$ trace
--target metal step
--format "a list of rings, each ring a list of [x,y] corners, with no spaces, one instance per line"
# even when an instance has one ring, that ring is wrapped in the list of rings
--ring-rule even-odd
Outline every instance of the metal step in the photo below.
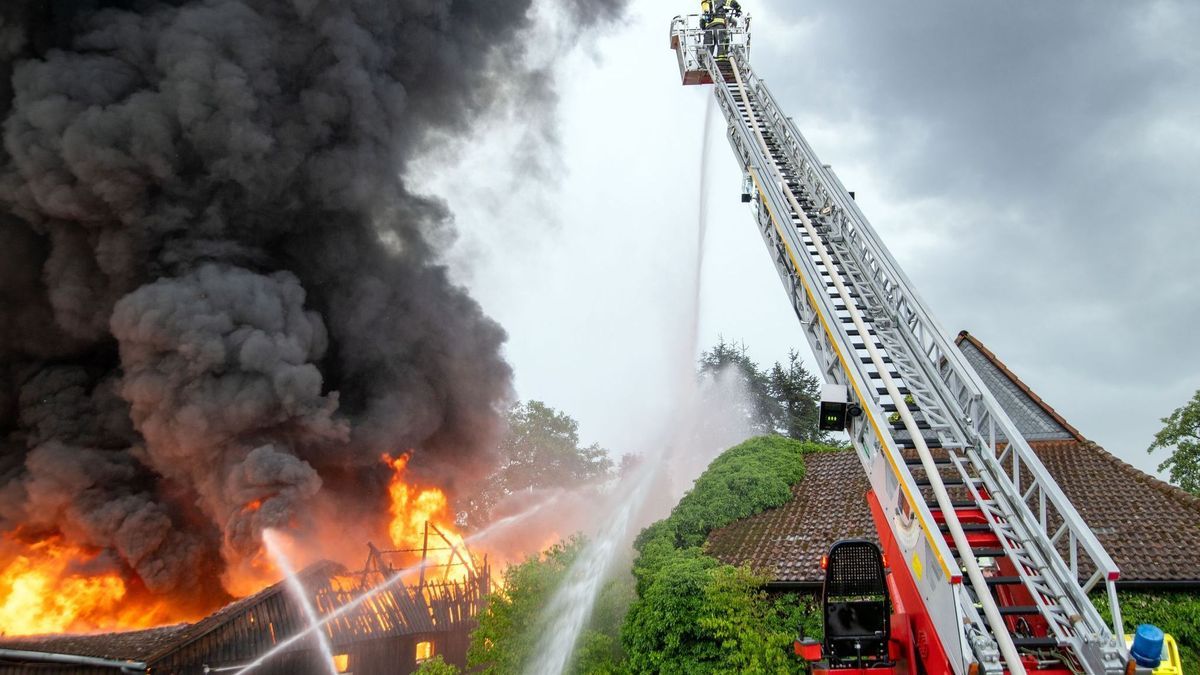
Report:
[[[912,450],[916,449],[916,445],[902,445],[905,443],[911,443],[913,439],[906,437],[902,438],[896,438],[894,439],[898,445],[899,449],[906,450]],[[937,439],[922,439],[926,441],[926,446],[931,449],[941,449],[943,445],[941,441]]]
[[[982,523],[959,523],[964,532],[991,532],[991,528],[989,525]],[[939,525],[939,530],[944,533],[949,532],[949,526],[943,523]]]
[[[907,466],[912,467],[923,468],[923,461],[919,458],[906,458],[905,463]],[[935,466],[942,467],[952,467],[953,463],[950,459],[934,458],[933,462]]]
[[[1040,614],[1040,608],[1036,606],[998,606],[999,613],[1003,615],[1019,615],[1027,616]]]
[[[1057,640],[1053,638],[1031,637],[1014,637],[1012,639],[1015,646],[1019,648],[1038,649],[1043,649],[1054,648],[1058,646]]]
[[[1006,585],[1022,585],[1023,581],[1021,577],[1017,576],[993,576],[984,578],[989,587],[994,587]]]
[[[1005,556],[1006,552],[1001,548],[976,548],[972,547],[972,551],[976,557],[1000,558]],[[955,552],[952,547],[952,552]]]

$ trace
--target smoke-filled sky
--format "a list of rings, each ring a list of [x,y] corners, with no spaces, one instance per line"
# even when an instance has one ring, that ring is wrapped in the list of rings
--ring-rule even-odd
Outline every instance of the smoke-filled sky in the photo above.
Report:
[[[968,328],[1084,434],[1145,471],[1159,460],[1144,451],[1163,418],[1200,388],[1200,363],[1190,346],[1200,325],[1200,113],[1200,8],[1189,2],[1021,2],[995,3],[748,0],[742,4],[754,15],[753,64],[824,161],[833,165],[949,333]],[[619,450],[634,450],[672,402],[678,350],[686,341],[697,212],[698,165],[707,90],[681,87],[666,33],[672,15],[696,11],[692,2],[638,2],[623,30],[560,64],[563,92],[562,157],[552,187],[533,189],[524,175],[506,181],[503,171],[478,174],[478,166],[503,166],[520,141],[498,129],[482,136],[455,172],[415,179],[452,187],[451,205],[464,232],[455,268],[511,335],[507,348],[520,396],[545,399],[581,418],[583,436]],[[746,208],[738,202],[740,174],[718,124],[709,169],[711,211],[702,290],[701,344],[713,344],[719,335],[744,340],[761,363],[780,359],[791,346],[811,358]],[[497,213],[508,227],[483,228]]]
[[[505,332],[448,273],[441,254],[455,236],[451,216],[438,197],[418,194],[403,177],[411,160],[444,157],[481,117],[512,115],[529,143],[524,162],[532,169],[553,145],[555,83],[543,65],[587,30],[600,30],[624,4],[555,3],[537,8],[531,0],[428,2],[424,0],[25,0],[0,6],[0,430],[0,531],[30,542],[52,535],[103,552],[95,565],[128,572],[150,591],[213,604],[259,551],[262,528],[283,528],[301,536],[319,531],[323,515],[366,531],[387,519],[387,456],[413,450],[412,472],[457,494],[486,471],[511,391],[511,370],[502,355]]]

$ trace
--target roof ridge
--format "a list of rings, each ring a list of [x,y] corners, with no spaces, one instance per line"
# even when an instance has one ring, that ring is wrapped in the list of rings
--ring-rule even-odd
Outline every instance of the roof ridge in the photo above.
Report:
[[[955,344],[958,345],[965,340],[972,344],[976,349],[1031,400],[1059,424],[1079,442],[1083,443],[1089,441],[1074,426],[1069,423],[1052,407],[1048,404],[1027,385],[990,350],[977,338],[964,329],[960,331],[955,339]]]

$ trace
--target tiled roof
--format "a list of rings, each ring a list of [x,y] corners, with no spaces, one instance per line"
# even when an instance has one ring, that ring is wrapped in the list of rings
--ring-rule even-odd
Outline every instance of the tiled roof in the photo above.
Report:
[[[68,654],[113,660],[144,661],[151,655],[163,648],[175,644],[182,631],[188,628],[188,623],[137,631],[116,633],[77,635],[70,634],[9,637],[0,638],[0,648],[6,649],[49,653]]]
[[[819,561],[832,542],[845,538],[865,538],[878,541],[865,496],[870,486],[855,451],[805,454],[806,471],[804,480],[792,487],[794,498],[784,505],[711,532],[707,542],[707,552],[725,563],[737,565],[746,564],[777,582],[817,582],[821,579]]]
[[[1200,582],[1200,499],[1144,473],[1114,456],[1091,441],[1043,441],[1030,444],[1048,470],[1121,570],[1121,580],[1151,582]]]
[[[1087,440],[1025,385],[974,337],[964,331],[957,342],[981,371],[987,381],[1019,427],[1035,436],[1029,444],[1120,568],[1124,582],[1200,584],[1200,499],[1142,472]],[[808,469],[804,480],[792,488],[794,500],[778,508],[742,520],[711,533],[707,543],[709,553],[723,562],[738,565],[746,563],[778,584],[820,584],[819,558],[835,540],[852,537],[875,538],[874,526],[864,496],[869,486],[855,451],[805,456]]]

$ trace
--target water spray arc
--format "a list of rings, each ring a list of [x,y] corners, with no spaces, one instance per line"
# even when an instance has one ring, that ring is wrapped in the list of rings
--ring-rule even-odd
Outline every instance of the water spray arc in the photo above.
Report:
[[[676,433],[669,437],[665,452],[647,460],[647,464],[616,500],[617,511],[610,515],[606,525],[588,542],[568,571],[565,578],[542,614],[540,639],[534,651],[535,657],[526,668],[528,675],[559,675],[566,669],[579,637],[591,616],[597,597],[612,572],[612,564],[618,553],[628,546],[636,519],[644,513],[648,496],[678,452],[690,446],[687,439]],[[709,98],[704,118],[698,185],[697,234],[693,276],[688,299],[690,321],[687,325],[683,348],[674,352],[686,355],[676,366],[675,376],[680,395],[676,398],[679,404],[673,415],[673,429],[680,430],[690,427],[685,422],[696,405],[698,388],[692,362],[698,350],[702,279],[708,216],[705,199],[708,192],[708,158],[712,140],[711,124],[715,109],[715,103]]]
[[[613,560],[620,549],[628,543],[628,535],[632,524],[645,502],[647,493],[658,477],[662,463],[657,462],[635,481],[632,488],[617,502],[621,505],[615,514],[610,514],[609,525],[589,541],[567,572],[566,578],[544,611],[542,619],[542,637],[534,651],[535,659],[526,669],[527,674],[558,674],[564,671],[580,634],[590,616],[599,592],[609,577]]]
[[[284,554],[278,533],[271,529],[266,529],[263,533],[263,540],[266,550],[280,571],[284,573],[289,590],[296,601],[300,604],[309,623],[309,628],[315,631],[318,648],[329,671],[330,675],[338,675],[329,638],[325,631],[316,629],[319,618],[311,600],[288,557]]]

